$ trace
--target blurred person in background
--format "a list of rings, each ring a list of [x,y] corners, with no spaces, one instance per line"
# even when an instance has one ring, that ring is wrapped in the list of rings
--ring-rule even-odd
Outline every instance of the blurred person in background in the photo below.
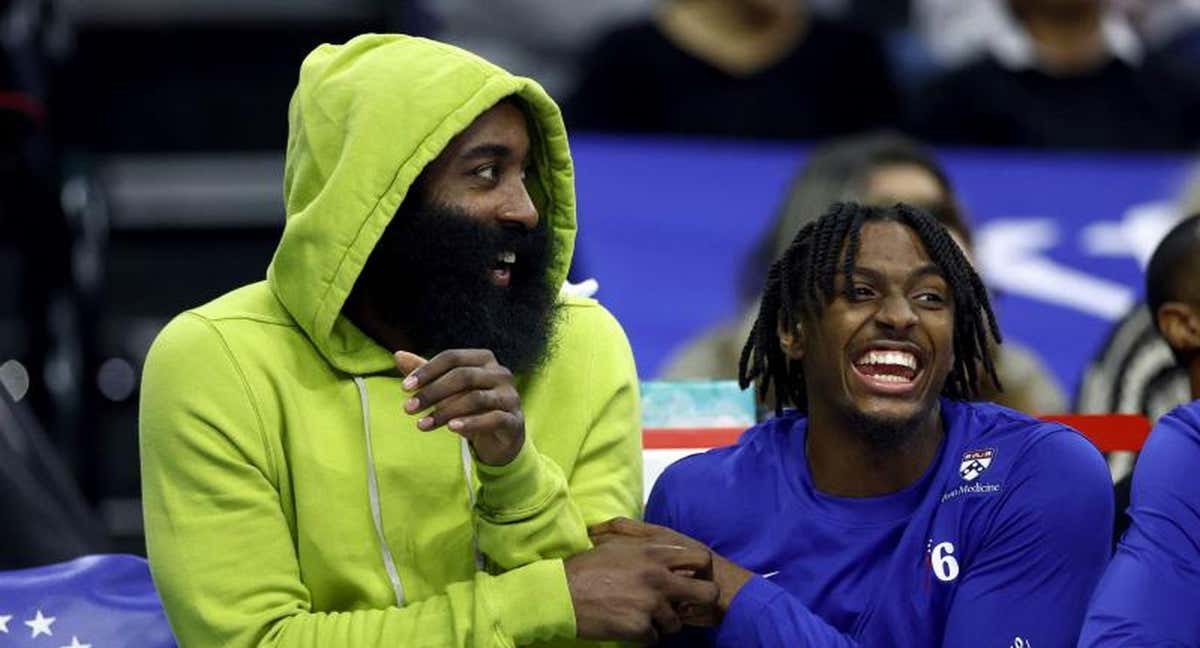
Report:
[[[620,28],[604,37],[585,61],[586,67],[577,91],[563,111],[572,128],[606,131],[708,135],[753,138],[821,138],[897,122],[898,101],[881,45],[875,37],[813,16],[804,0],[667,0],[651,19]]]
[[[1130,509],[1131,525],[1120,540],[1113,559],[1095,592],[1079,643],[1080,647],[1137,646],[1192,646],[1200,644],[1200,502],[1200,491],[1194,482],[1200,470],[1200,213],[1182,221],[1165,237],[1152,256],[1146,275],[1147,304],[1156,328],[1170,348],[1179,367],[1187,373],[1192,402],[1178,407],[1159,419],[1140,453],[1134,472]]]
[[[434,34],[438,39],[463,47],[517,74],[535,79],[553,96],[567,96],[576,87],[583,57],[595,44],[596,40],[617,24],[643,18],[649,15],[659,0],[606,0],[599,2],[588,0],[428,0],[424,3],[435,24]]]
[[[1189,66],[1195,74],[1200,65],[1200,0],[1110,0],[1110,4],[1128,18],[1140,35],[1144,43],[1152,50],[1161,53],[1164,61],[1181,66]]]
[[[1186,372],[1178,366],[1165,341],[1157,331],[1151,313],[1144,303],[1138,303],[1124,316],[1114,323],[1106,339],[1084,373],[1073,409],[1082,413],[1123,413],[1140,414],[1154,420],[1188,400],[1189,389]],[[1181,216],[1200,212],[1200,165],[1191,172],[1173,211]],[[1158,233],[1164,235],[1174,222]],[[1148,262],[1148,256],[1138,261]]]
[[[902,202],[922,207],[943,223],[970,257],[971,232],[945,170],[931,152],[917,142],[899,134],[883,132],[842,139],[815,150],[794,179],[778,215],[746,263],[741,289],[745,309],[737,320],[718,325],[688,343],[669,360],[660,377],[667,379],[736,379],[739,353],[757,314],[760,296],[756,293],[772,261],[788,248],[796,232],[819,217],[834,202],[851,200],[881,206]],[[1064,391],[1031,350],[1010,341],[994,350],[996,365],[1004,390],[1000,391],[990,384],[981,385],[979,397],[1032,414],[1062,412],[1067,405]]]
[[[1108,560],[1112,516],[1111,485],[1102,458],[1089,441],[1074,430],[988,403],[970,402],[979,383],[997,380],[990,354],[999,335],[986,290],[949,232],[924,211],[901,204],[886,208],[839,204],[803,229],[770,269],[759,314],[739,364],[740,384],[774,396],[774,417],[744,432],[737,444],[684,458],[668,468],[656,482],[646,507],[649,526],[630,521],[606,524],[595,532],[600,547],[613,534],[687,545],[690,538],[712,548],[723,620],[710,634],[681,636],[679,645],[754,646],[1065,646],[1075,643],[1088,599]]]
[[[572,163],[558,107],[539,86],[450,45],[405,36],[364,34],[342,45],[321,45],[304,60],[291,106],[284,182],[287,222],[266,278],[178,316],[156,338],[144,368],[140,415],[143,497],[150,565],[173,629],[183,646],[512,646],[560,638],[652,640],[679,627],[676,603],[713,604],[714,584],[674,572],[705,575],[711,565],[708,552],[676,547],[619,545],[591,549],[586,525],[639,513],[641,501],[641,436],[636,372],[628,342],[616,320],[594,300],[559,296],[577,233]]]
[[[967,145],[1079,149],[1179,149],[1200,146],[1200,122],[1194,118],[1200,108],[1200,77],[1174,64],[1169,55],[1146,50],[1132,26],[1117,13],[1106,13],[1104,0],[1007,0],[1004,11],[995,12],[998,23],[983,56],[933,82],[914,109],[914,129],[934,142]]]
[[[1105,340],[1085,370],[1072,409],[1081,413],[1109,413],[1140,414],[1153,422],[1174,408],[1191,400],[1189,378],[1186,369],[1177,363],[1175,356],[1158,330],[1150,309],[1144,302],[1137,302],[1129,312],[1114,323]],[[1117,513],[1113,539],[1114,546],[1131,522],[1127,510],[1131,497],[1132,472],[1137,453],[1127,452],[1113,452],[1108,457],[1115,487]],[[1200,165],[1191,174],[1184,186],[1176,211],[1180,214],[1200,213]]]

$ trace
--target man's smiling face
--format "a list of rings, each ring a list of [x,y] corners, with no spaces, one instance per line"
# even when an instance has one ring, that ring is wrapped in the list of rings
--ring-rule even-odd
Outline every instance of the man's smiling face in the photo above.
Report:
[[[422,174],[424,193],[421,197],[425,204],[452,209],[472,217],[481,223],[516,232],[531,231],[538,227],[539,215],[525,185],[525,174],[531,153],[531,140],[525,115],[513,101],[503,101],[479,116],[471,126],[454,138],[438,157]],[[521,261],[514,250],[501,250],[488,277],[498,287],[508,287],[512,281],[512,273]]]
[[[954,306],[951,292],[938,266],[932,261],[916,233],[907,226],[891,220],[869,221],[862,228],[850,291],[845,291],[845,278],[838,272],[832,298],[817,315],[796,314],[796,331],[780,331],[784,354],[803,363],[810,412],[825,410],[842,419],[861,423],[872,440],[885,445],[903,440],[894,438],[936,412],[937,399],[953,366]]]
[[[389,327],[404,333],[413,351],[428,357],[451,348],[481,348],[491,350],[502,364],[514,371],[530,371],[546,358],[554,328],[556,287],[548,270],[554,258],[554,241],[550,226],[541,221],[524,183],[531,152],[530,132],[523,112],[513,100],[499,102],[453,139],[424,171],[376,246],[355,287],[356,297],[370,302],[373,312]]]

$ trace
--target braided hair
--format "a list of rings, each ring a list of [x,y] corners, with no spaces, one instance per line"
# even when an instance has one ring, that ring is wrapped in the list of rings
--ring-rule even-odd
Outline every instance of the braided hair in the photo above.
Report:
[[[795,328],[799,314],[816,318],[835,297],[835,280],[839,272],[845,279],[843,293],[849,298],[853,289],[853,274],[860,245],[861,229],[866,222],[898,222],[913,230],[949,285],[954,305],[953,366],[941,394],[954,399],[969,399],[978,391],[980,368],[998,388],[1000,384],[989,348],[989,335],[998,343],[1001,338],[986,289],[964,254],[940,223],[920,209],[903,204],[887,207],[869,207],[851,203],[835,203],[822,217],[799,230],[791,244],[770,267],[757,318],[739,359],[738,380],[743,389],[755,383],[760,401],[773,391],[776,415],[789,403],[802,412],[807,412],[805,378],[801,361],[784,356],[779,337],[779,327]]]

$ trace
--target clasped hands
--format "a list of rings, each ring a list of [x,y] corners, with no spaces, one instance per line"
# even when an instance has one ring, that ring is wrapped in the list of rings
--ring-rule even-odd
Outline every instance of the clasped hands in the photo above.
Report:
[[[593,639],[620,639],[655,643],[664,635],[678,633],[684,625],[711,626],[719,622],[733,597],[753,574],[715,553],[702,543],[666,527],[622,518],[615,518],[588,529],[595,548],[565,560],[567,578],[576,612],[578,637]]]

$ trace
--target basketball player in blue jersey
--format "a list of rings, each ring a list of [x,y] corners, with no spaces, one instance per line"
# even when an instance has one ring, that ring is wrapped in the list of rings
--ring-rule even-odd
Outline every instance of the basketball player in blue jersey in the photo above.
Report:
[[[744,433],[737,445],[686,458],[667,468],[650,495],[645,523],[616,519],[592,530],[595,543],[641,540],[676,545],[703,544],[713,551],[713,577],[721,591],[715,628],[682,634],[674,645],[802,647],[979,646],[1049,648],[1075,644],[1089,597],[1108,560],[1113,511],[1111,479],[1099,452],[1078,432],[994,405],[968,402],[982,376],[996,381],[988,347],[998,331],[983,284],[945,229],[925,213],[903,205],[883,209],[842,203],[797,234],[792,245],[771,268],[758,318],[740,359],[739,380],[776,400],[776,416]],[[684,610],[685,621],[704,617],[705,610]]]
[[[1080,647],[1153,646],[1200,646],[1200,490],[1195,483],[1200,471],[1200,213],[1181,222],[1169,232],[1153,254],[1147,270],[1147,302],[1157,328],[1171,348],[1179,365],[1188,371],[1192,401],[1161,417],[1139,455],[1133,476],[1130,509],[1131,524],[1121,540],[1092,601],[1079,643]]]

